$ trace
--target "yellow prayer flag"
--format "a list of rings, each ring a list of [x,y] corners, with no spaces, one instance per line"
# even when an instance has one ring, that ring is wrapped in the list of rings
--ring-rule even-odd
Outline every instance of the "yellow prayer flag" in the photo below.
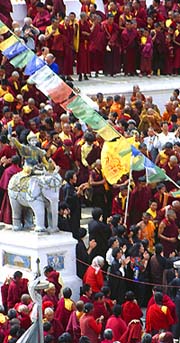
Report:
[[[131,148],[131,147],[128,141],[122,136],[115,141],[113,142],[104,142],[103,148],[101,153],[101,157],[102,169],[103,174],[109,183],[112,184],[117,183],[117,182],[122,176],[123,175],[129,173],[130,168]]]
[[[110,141],[120,136],[120,134],[114,130],[113,129],[110,125],[106,125],[106,126],[98,130],[97,131],[98,134],[106,141]]]
[[[2,42],[0,44],[0,50],[3,51],[11,46],[18,41],[16,37],[13,35],[11,35],[11,36]]]
[[[8,32],[9,30],[9,29],[6,25],[2,25],[1,27],[0,25],[0,35],[2,35]]]

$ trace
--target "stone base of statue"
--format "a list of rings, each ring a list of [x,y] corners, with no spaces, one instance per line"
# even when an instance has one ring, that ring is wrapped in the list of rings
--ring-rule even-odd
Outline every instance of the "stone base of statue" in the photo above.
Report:
[[[52,265],[58,272],[59,270],[63,283],[63,287],[69,286],[73,292],[73,300],[79,300],[79,289],[81,285],[81,280],[76,275],[76,263],[75,248],[77,241],[73,238],[71,233],[63,232],[54,233],[49,235],[46,233],[36,233],[33,231],[20,231],[16,232],[12,231],[11,225],[6,225],[0,222],[0,282],[4,282],[7,276],[12,276],[16,270],[20,270],[23,272],[23,276],[29,278],[27,279],[32,280],[37,271],[37,264],[36,262],[39,257],[40,261],[40,269],[42,274],[42,278],[44,277],[43,272],[43,267],[47,265]]]

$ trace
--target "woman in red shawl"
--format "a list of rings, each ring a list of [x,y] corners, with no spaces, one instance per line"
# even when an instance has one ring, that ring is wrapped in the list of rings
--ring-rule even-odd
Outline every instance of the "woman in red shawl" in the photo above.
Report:
[[[140,319],[143,315],[143,314],[140,307],[138,305],[133,292],[132,291],[128,291],[125,296],[125,301],[122,305],[122,317],[126,323],[127,324],[128,324],[134,319]]]
[[[86,303],[84,307],[84,315],[80,318],[80,322],[81,336],[87,336],[92,343],[98,343],[98,337],[101,332],[102,328],[102,318],[100,318],[97,320],[94,319],[93,314],[93,304],[89,303]]]
[[[93,293],[97,293],[100,292],[104,282],[103,275],[101,268],[103,267],[104,263],[104,258],[100,256],[96,256],[93,260],[91,266],[89,266],[84,275],[83,279],[83,283],[89,284],[91,287]]]

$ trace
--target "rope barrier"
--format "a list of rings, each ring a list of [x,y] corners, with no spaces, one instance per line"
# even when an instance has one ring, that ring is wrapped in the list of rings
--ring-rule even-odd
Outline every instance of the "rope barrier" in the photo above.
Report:
[[[165,284],[160,284],[148,282],[142,281],[137,280],[137,281],[130,279],[126,277],[124,277],[107,272],[102,270],[103,274],[108,275],[106,276],[111,276],[115,278],[127,281],[132,283],[145,285],[152,286],[162,287],[171,288],[175,288],[180,289],[180,286],[176,286]],[[82,264],[87,266],[87,267],[91,266],[89,264],[77,258],[76,257],[76,261]]]

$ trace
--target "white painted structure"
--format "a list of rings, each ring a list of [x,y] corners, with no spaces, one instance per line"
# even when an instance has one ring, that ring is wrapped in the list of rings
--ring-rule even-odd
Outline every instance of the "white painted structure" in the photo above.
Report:
[[[79,289],[82,282],[76,275],[76,259],[75,252],[76,240],[72,238],[72,234],[67,232],[61,232],[50,235],[46,234],[38,234],[32,231],[28,232],[25,231],[13,232],[10,225],[9,226],[1,223],[1,227],[7,227],[0,231],[0,282],[4,282],[7,276],[12,276],[16,270],[20,270],[23,272],[23,276],[31,280],[34,278],[37,270],[37,266],[36,261],[38,257],[40,260],[40,269],[43,275],[43,267],[47,265],[49,261],[51,265],[60,272],[63,282],[63,287],[67,286],[71,288],[73,293],[72,297],[75,301],[79,299]],[[40,278],[43,279],[44,275]]]

